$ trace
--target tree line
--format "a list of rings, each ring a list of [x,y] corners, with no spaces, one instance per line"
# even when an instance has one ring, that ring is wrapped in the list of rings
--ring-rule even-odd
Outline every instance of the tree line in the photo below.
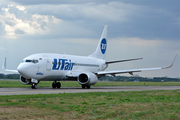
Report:
[[[128,76],[114,76],[116,77],[109,76],[106,76],[99,78],[99,81],[114,81],[129,82],[180,82],[180,79],[178,78],[161,77],[154,77],[152,78],[144,77]],[[20,75],[18,74],[10,74],[4,75],[6,74],[0,74],[0,79],[20,79]]]
[[[10,74],[4,75],[6,74],[0,74],[0,79],[20,79],[20,75],[18,74]]]
[[[150,78],[146,77],[142,77],[128,76],[115,76],[117,77],[109,76],[104,76],[106,77],[102,77],[98,80],[103,81],[114,81],[129,82],[180,82],[180,79],[179,78],[175,78],[163,77],[156,77]]]

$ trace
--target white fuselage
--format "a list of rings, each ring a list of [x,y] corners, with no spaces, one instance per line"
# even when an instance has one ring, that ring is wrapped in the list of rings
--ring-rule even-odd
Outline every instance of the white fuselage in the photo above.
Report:
[[[70,74],[78,73],[88,71],[94,73],[96,72],[105,70],[107,67],[107,65],[105,63],[106,61],[102,59],[99,59],[91,57],[87,57],[70,55],[63,54],[45,53],[41,53],[37,54],[34,54],[27,57],[23,59],[22,64],[21,62],[17,69],[20,74],[27,79],[35,79],[39,81],[47,81],[62,80],[67,79],[67,75]]]

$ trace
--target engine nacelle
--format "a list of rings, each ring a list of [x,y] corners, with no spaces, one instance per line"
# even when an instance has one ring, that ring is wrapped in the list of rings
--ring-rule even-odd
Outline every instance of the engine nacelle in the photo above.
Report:
[[[85,72],[81,73],[78,77],[78,80],[79,84],[84,85],[92,85],[96,84],[98,80],[97,76],[93,73],[89,72]]]
[[[31,79],[27,79],[22,76],[20,76],[20,79],[21,83],[28,85],[32,84],[31,83]]]

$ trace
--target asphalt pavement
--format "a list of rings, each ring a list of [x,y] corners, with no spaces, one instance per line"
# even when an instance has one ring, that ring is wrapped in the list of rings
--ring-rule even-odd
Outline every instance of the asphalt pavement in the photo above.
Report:
[[[91,89],[83,89],[79,87],[63,87],[59,89],[48,88],[40,87],[38,89],[24,88],[0,88],[0,95],[19,95],[36,94],[51,94],[68,93],[76,93],[93,92],[105,92],[122,91],[137,91],[154,90],[175,90],[180,89],[180,86],[132,86],[124,87],[120,86],[122,87],[91,87]]]

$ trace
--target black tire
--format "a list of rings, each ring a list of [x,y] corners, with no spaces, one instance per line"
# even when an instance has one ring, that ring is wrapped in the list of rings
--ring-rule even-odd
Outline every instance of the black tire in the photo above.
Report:
[[[34,89],[37,89],[37,84],[34,84]]]
[[[89,85],[87,85],[87,89],[90,89],[91,86]]]
[[[59,82],[56,83],[57,88],[61,88],[61,83]]]
[[[54,81],[52,84],[52,88],[56,88],[56,83]]]
[[[33,89],[37,89],[37,84],[32,84],[31,87]]]
[[[31,88],[34,89],[34,85],[32,83]]]
[[[82,89],[85,89],[86,85],[82,85]]]

